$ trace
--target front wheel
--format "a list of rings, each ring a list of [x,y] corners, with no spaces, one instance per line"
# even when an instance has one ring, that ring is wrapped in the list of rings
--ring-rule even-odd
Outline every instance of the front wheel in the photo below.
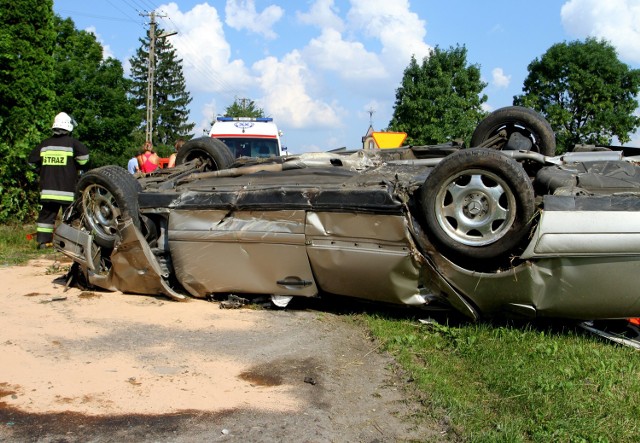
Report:
[[[95,243],[106,248],[112,248],[118,235],[117,228],[118,221],[125,217],[131,217],[135,226],[140,229],[138,198],[138,194],[141,189],[140,185],[127,170],[117,166],[110,165],[88,171],[81,176],[76,189],[80,200],[83,222],[85,226],[93,235]]]
[[[529,177],[518,163],[497,151],[483,148],[475,148],[459,151],[443,159],[429,174],[422,188],[422,209],[428,229],[428,234],[441,253],[459,264],[478,270],[490,268],[514,251],[527,234],[534,214],[534,191]]]

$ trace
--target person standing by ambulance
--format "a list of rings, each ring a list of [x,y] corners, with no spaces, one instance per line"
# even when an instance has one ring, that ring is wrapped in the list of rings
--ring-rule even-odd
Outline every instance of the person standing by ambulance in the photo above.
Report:
[[[31,151],[28,159],[29,163],[36,165],[39,171],[40,196],[41,208],[37,221],[37,242],[40,249],[50,247],[53,239],[53,232],[56,218],[60,209],[65,210],[73,201],[75,197],[75,189],[79,170],[86,165],[89,159],[89,152],[85,145],[70,135],[76,123],[68,114],[61,112],[55,116],[52,128],[53,136],[43,141]]]

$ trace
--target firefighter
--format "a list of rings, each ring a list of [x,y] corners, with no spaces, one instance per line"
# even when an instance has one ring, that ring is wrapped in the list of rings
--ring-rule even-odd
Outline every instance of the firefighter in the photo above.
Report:
[[[65,210],[74,200],[75,188],[79,170],[86,165],[89,159],[89,152],[85,145],[70,135],[76,123],[68,114],[61,112],[55,116],[52,128],[53,136],[43,141],[35,148],[31,152],[28,159],[29,163],[33,164],[39,169],[39,176],[41,209],[37,221],[37,236],[38,248],[42,249],[52,246],[54,225],[59,209]]]

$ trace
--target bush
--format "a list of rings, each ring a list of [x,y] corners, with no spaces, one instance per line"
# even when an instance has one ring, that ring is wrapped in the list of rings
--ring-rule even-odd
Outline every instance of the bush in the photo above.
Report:
[[[12,222],[20,223],[33,220],[38,211],[38,176],[34,168],[28,164],[28,154],[40,141],[40,133],[34,129],[30,129],[23,139],[16,142],[14,147],[0,141],[0,155],[3,160],[0,164],[0,193],[1,197],[0,212],[0,224]]]

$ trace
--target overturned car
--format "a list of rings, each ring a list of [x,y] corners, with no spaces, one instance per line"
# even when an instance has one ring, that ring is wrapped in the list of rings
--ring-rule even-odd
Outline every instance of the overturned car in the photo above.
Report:
[[[77,198],[54,233],[54,247],[74,260],[86,284],[110,290],[167,296],[177,300],[190,296],[201,298],[227,294],[270,295],[275,305],[284,306],[292,298],[333,294],[437,309],[452,308],[473,319],[499,315],[538,316],[591,319],[640,317],[640,295],[634,275],[640,264],[640,168],[635,157],[610,149],[585,146],[555,157],[555,139],[549,124],[533,110],[512,106],[494,112],[481,122],[472,136],[472,148],[464,149],[455,143],[374,151],[347,151],[312,153],[266,159],[244,158],[236,160],[222,142],[209,138],[192,139],[180,149],[176,168],[161,170],[137,179],[121,167],[107,166],[89,171],[78,181]]]

